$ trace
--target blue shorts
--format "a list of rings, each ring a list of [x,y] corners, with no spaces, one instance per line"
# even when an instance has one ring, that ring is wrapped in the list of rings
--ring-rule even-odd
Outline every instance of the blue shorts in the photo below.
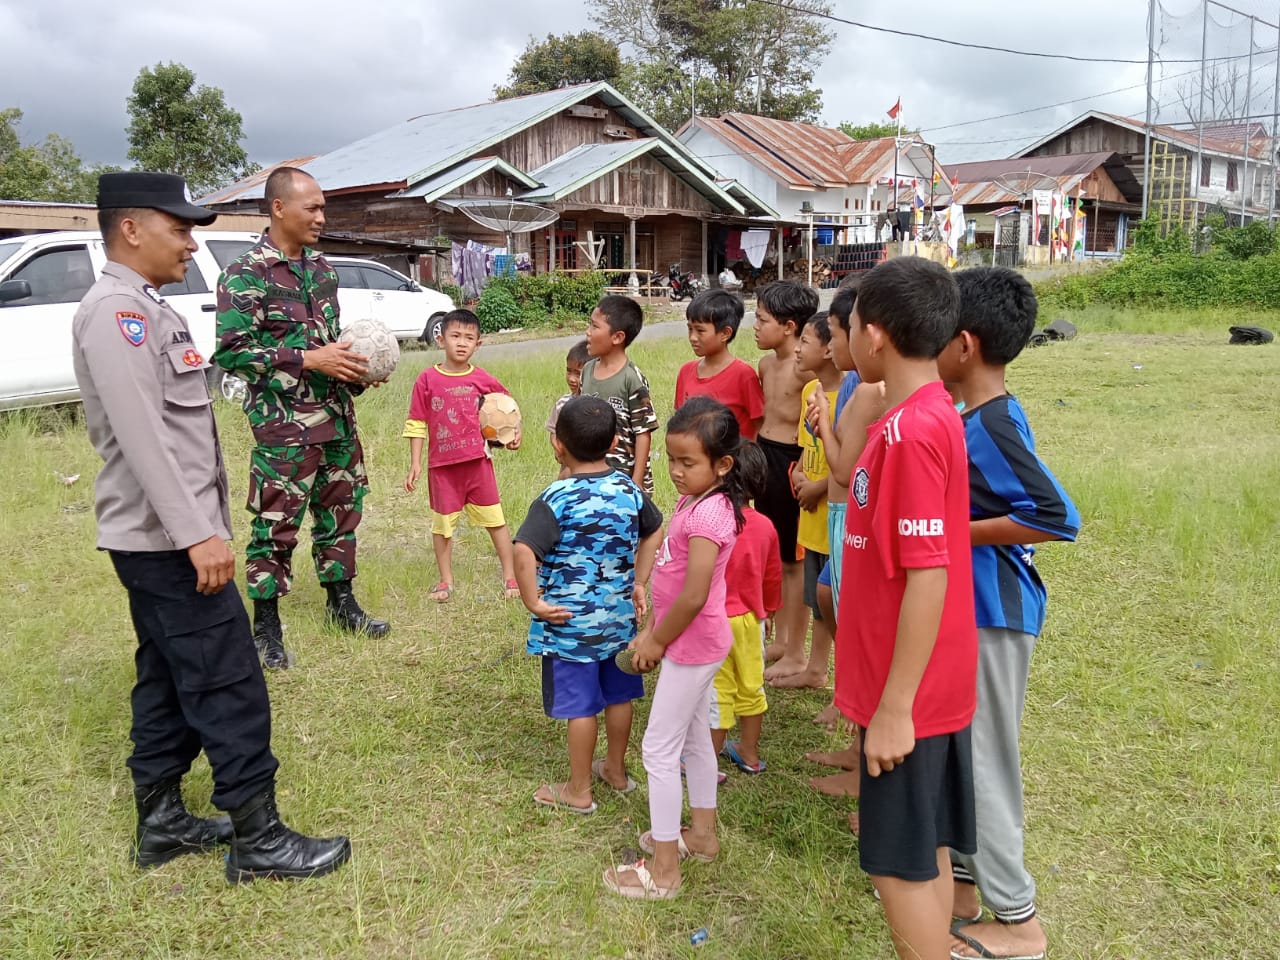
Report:
[[[628,674],[619,669],[611,656],[602,661],[578,662],[564,660],[554,656],[542,656],[542,689],[544,712],[553,719],[574,719],[598,716],[606,707],[644,697],[643,676]]]

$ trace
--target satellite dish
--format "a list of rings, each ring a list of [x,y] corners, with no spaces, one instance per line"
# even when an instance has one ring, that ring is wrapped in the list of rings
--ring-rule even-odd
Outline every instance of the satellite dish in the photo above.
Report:
[[[506,198],[478,198],[454,201],[453,205],[473,221],[491,230],[503,233],[509,249],[511,234],[525,233],[546,227],[556,222],[561,217],[558,211],[530,202]]]
[[[1058,187],[1058,181],[1054,178],[1034,173],[1029,168],[1024,172],[1004,174],[996,177],[992,182],[1001,189],[1016,196],[1021,200],[1025,201],[1035,190],[1054,189]]]

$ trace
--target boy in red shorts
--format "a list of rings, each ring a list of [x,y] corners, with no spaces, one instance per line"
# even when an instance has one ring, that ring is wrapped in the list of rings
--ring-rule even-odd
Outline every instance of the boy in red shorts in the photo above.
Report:
[[[956,331],[960,297],[955,282],[943,267],[914,256],[885,261],[864,277],[858,291],[851,333],[852,356],[864,382],[884,382],[887,412],[871,429],[851,478],[844,539],[841,609],[849,615],[838,618],[835,705],[862,730],[860,863],[880,894],[898,955],[905,960],[948,960],[953,889],[948,847],[970,854],[976,850],[970,722],[976,706],[977,639],[969,541],[969,478],[962,423],[938,374],[936,359]]]
[[[488,393],[509,393],[494,377],[469,362],[481,343],[479,319],[471,311],[460,309],[445,315],[438,340],[445,353],[445,360],[425,369],[415,382],[403,436],[410,440],[411,465],[403,487],[413,493],[421,475],[423,445],[429,434],[427,477],[432,519],[433,547],[441,578],[428,596],[439,603],[451,599],[454,586],[452,566],[452,539],[454,528],[464,509],[470,521],[488,529],[500,562],[506,599],[520,597],[514,572],[512,540],[502,511],[489,447],[480,430],[479,411],[482,397]],[[519,434],[507,447],[517,449],[521,439]]]

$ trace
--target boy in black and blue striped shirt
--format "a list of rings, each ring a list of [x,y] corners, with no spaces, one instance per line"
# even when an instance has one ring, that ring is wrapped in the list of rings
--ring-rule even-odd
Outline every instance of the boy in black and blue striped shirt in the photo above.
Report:
[[[981,267],[956,274],[962,302],[957,334],[938,360],[940,375],[962,401],[969,468],[972,559],[979,646],[977,711],[971,723],[978,850],[975,856],[952,855],[955,890],[954,916],[973,920],[955,925],[952,957],[1043,957],[1048,942],[1034,910],[1035,885],[1023,859],[1023,798],[1018,741],[1031,655],[1044,621],[1046,590],[1033,564],[1034,543],[1075,539],[1081,522],[1074,503],[1036,453],[1034,439],[1021,404],[1006,391],[1005,368],[1026,346],[1034,328],[1038,304],[1028,281],[1010,269]],[[983,923],[978,893],[995,918]]]

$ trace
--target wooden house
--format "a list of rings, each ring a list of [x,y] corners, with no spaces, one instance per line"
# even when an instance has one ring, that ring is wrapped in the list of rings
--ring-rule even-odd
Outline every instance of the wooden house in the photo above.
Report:
[[[896,141],[891,137],[856,142],[839,129],[732,112],[716,118],[696,117],[676,133],[683,143],[726,176],[733,178],[778,212],[779,223],[806,224],[831,225],[838,243],[870,242],[875,239],[876,227],[897,203],[908,208],[914,199],[917,184],[927,202],[939,167],[930,147],[916,135]]]
[[[546,207],[559,216],[550,226],[510,236],[512,253],[528,253],[535,270],[590,268],[588,236],[599,246],[598,266],[613,270],[665,271],[672,262],[693,270],[706,263],[707,224],[729,222],[746,225],[775,214],[741,185],[719,178],[710,166],[607,83],[597,82],[416,117],[299,164],[318,180],[326,195],[326,232],[372,240],[428,242],[438,238],[504,246],[505,234],[466,216],[467,202],[487,198],[499,204],[509,199]],[[259,205],[264,189],[260,178],[203,201],[220,210]]]
[[[1151,188],[1150,207],[1153,215],[1168,221],[1180,221],[1188,225],[1216,207],[1236,220],[1266,217],[1274,205],[1274,158],[1272,142],[1260,124],[1206,123],[1201,131],[1162,124],[1152,125]],[[1104,153],[1119,155],[1139,185],[1143,184],[1146,130],[1142,120],[1092,110],[1026,147],[1016,155],[1025,158]]]
[[[1124,246],[1128,222],[1141,214],[1141,186],[1124,159],[1116,153],[1100,152],[1087,154],[1015,158],[946,165],[947,180],[954,183],[954,201],[963,205],[966,219],[975,221],[976,245],[983,248],[994,247],[996,239],[996,214],[1015,208],[1028,208],[1032,190],[1058,191],[1065,197],[1081,201],[1087,217],[1085,253],[1109,253],[1121,251]],[[1031,240],[1029,235],[1020,239],[1024,248]]]

